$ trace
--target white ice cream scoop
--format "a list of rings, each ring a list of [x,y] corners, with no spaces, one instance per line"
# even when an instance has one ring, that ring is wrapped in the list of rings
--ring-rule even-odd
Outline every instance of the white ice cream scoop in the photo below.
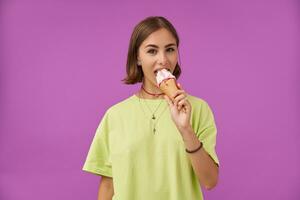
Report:
[[[172,79],[170,78],[175,79],[177,78],[173,75],[172,74],[172,73],[165,69],[161,69],[163,70],[159,70],[156,75],[156,79],[158,87],[159,87],[161,83],[165,80]]]
[[[158,71],[156,77],[157,84],[158,86],[164,94],[165,94],[173,101],[175,97],[176,93],[178,89],[176,81],[176,77],[169,72],[169,71],[165,69],[161,69],[163,70]]]

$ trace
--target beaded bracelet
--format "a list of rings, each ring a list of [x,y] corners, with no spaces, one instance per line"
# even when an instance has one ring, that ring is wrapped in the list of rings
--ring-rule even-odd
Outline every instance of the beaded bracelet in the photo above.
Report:
[[[186,152],[189,153],[194,153],[201,149],[203,145],[202,141],[201,143],[200,141],[200,146],[193,150],[190,150],[186,149]]]

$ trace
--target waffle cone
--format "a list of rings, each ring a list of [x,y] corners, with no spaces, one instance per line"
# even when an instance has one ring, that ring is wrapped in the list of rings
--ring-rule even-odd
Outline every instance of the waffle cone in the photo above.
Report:
[[[176,82],[176,80],[172,78],[170,79],[169,79],[162,81],[159,87],[165,95],[166,94],[170,99],[174,100],[175,94],[178,89]]]

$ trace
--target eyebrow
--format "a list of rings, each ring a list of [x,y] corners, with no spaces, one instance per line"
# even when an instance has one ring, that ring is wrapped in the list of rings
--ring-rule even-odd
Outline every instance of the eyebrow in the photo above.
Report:
[[[152,44],[148,44],[145,48],[149,47],[160,48],[156,45]],[[176,44],[172,43],[169,44],[164,47],[166,48],[172,46],[176,46]]]

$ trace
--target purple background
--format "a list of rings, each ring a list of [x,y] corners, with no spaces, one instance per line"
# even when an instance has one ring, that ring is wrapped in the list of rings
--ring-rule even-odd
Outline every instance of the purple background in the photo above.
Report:
[[[205,191],[205,198],[210,200],[229,199],[271,199],[275,200],[288,199],[293,200],[300,199],[300,168],[299,81],[300,48],[299,3],[295,1],[268,1],[264,0],[246,1],[197,1],[186,3],[176,3],[172,1],[150,1],[146,4],[139,1],[119,1],[103,2],[94,0],[60,1],[16,0],[8,1],[2,0],[0,4],[0,127],[0,200],[39,199],[96,199],[100,177],[80,171],[97,126],[104,112],[108,107],[132,94],[138,89],[139,85],[129,86],[122,84],[120,80],[124,77],[127,51],[130,35],[134,25],[149,15],[162,15],[168,18],[178,30],[181,40],[180,50],[183,73],[179,81],[188,93],[205,99],[211,106],[214,112],[218,129],[217,150],[221,165],[218,187],[211,191]]]

